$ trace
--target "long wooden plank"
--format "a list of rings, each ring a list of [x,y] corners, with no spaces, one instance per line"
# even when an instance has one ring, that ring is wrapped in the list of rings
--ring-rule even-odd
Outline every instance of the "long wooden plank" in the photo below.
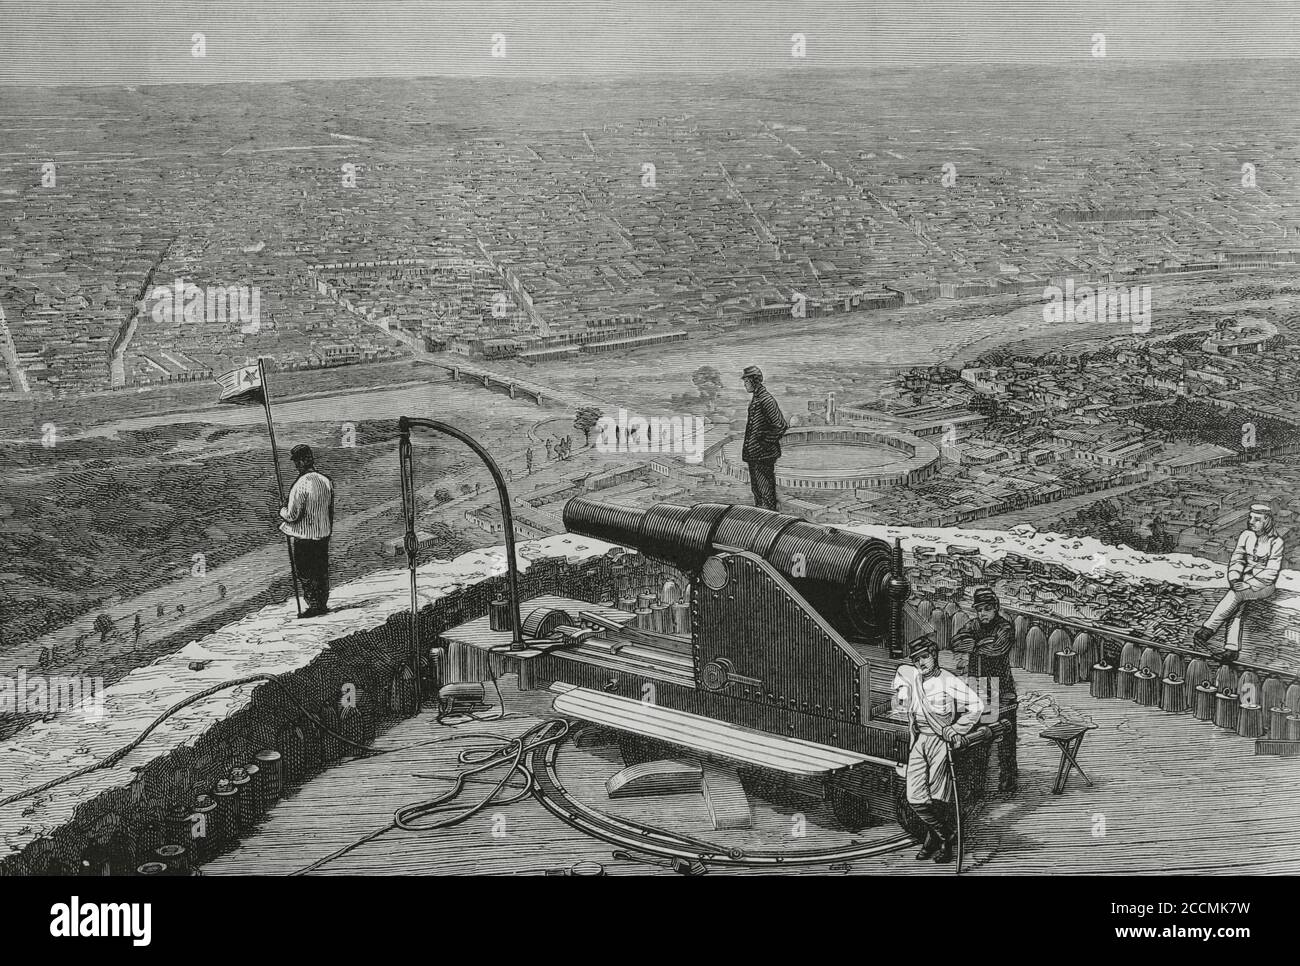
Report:
[[[774,748],[721,735],[709,735],[697,729],[662,721],[648,721],[634,710],[605,707],[585,703],[562,707],[557,702],[557,710],[595,721],[613,727],[753,765],[801,775],[820,775],[840,767],[846,767],[845,763],[809,760],[803,756],[786,754],[784,749]]]
[[[644,703],[633,699],[576,687],[560,689],[554,707],[558,712],[747,764],[793,774],[814,776],[864,763],[872,763],[893,766],[894,762],[799,739],[782,737],[682,711]]]

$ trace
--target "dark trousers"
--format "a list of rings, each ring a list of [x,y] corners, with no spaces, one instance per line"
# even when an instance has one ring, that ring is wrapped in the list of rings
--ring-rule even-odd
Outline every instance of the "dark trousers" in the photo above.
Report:
[[[772,510],[778,510],[775,470],[775,460],[760,460],[747,463],[755,506]]]
[[[1016,718],[1017,710],[1015,706],[1004,710],[1001,715],[1001,720],[1007,723],[1009,727],[1001,736],[998,745],[999,769],[999,783],[1004,786],[1018,781],[1017,741],[1017,723]]]
[[[292,542],[293,558],[304,599],[309,609],[326,609],[329,595],[329,570],[328,563],[329,537],[314,540],[294,538]]]

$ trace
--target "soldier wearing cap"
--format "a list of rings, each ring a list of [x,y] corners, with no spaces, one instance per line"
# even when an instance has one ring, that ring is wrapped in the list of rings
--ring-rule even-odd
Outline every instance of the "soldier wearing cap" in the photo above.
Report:
[[[1197,647],[1205,647],[1240,611],[1248,602],[1269,597],[1274,593],[1282,562],[1283,540],[1274,530],[1274,512],[1269,504],[1261,502],[1250,505],[1247,528],[1240,534],[1229,563],[1227,575],[1229,589],[1201,628],[1195,632],[1194,641]],[[1218,660],[1230,663],[1236,658],[1240,642],[1230,641],[1214,655]]]
[[[741,458],[747,465],[756,506],[772,510],[778,509],[775,470],[775,465],[781,454],[780,440],[788,430],[788,424],[775,398],[763,385],[763,373],[758,367],[750,365],[742,371],[742,381],[746,391],[752,394],[748,412]]]
[[[953,652],[969,654],[967,674],[983,682],[987,680],[990,690],[995,682],[1000,720],[1007,723],[999,744],[999,791],[1008,794],[1016,792],[1018,781],[1018,769],[1016,739],[1016,715],[1017,697],[1010,661],[1010,654],[1015,642],[1014,625],[1001,614],[999,598],[991,588],[981,587],[974,592],[975,617],[949,640]]]
[[[293,447],[290,454],[299,475],[289,493],[287,505],[280,510],[280,530],[290,537],[294,564],[308,607],[299,617],[308,618],[328,613],[329,580],[328,555],[334,515],[334,496],[332,482],[323,474],[315,470],[313,453],[309,446],[301,444]]]
[[[916,859],[951,862],[955,833],[955,815],[951,806],[955,795],[949,749],[962,747],[966,736],[977,724],[984,709],[983,701],[961,678],[938,665],[939,644],[931,638],[922,636],[909,644],[912,665],[899,665],[893,684],[896,707],[906,714],[912,739],[905,771],[907,801],[928,830]]]

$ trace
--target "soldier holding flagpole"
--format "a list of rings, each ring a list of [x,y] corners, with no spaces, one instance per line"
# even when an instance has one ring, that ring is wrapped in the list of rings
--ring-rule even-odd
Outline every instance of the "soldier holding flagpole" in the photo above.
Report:
[[[303,596],[307,599],[308,609],[299,615],[303,619],[328,614],[329,577],[328,572],[328,553],[334,513],[334,498],[332,482],[315,468],[314,455],[309,445],[300,444],[293,447],[290,455],[300,475],[290,491],[288,502],[280,511],[282,522],[279,527],[291,540],[291,559],[301,580]]]
[[[270,442],[282,517],[287,506],[280,467],[269,394],[266,385],[264,363],[260,357],[256,365],[245,366],[225,373],[217,377],[221,390],[218,403],[245,404],[259,402],[263,404]],[[299,589],[299,583],[292,534],[281,524],[281,529],[286,535],[286,545],[289,551],[291,578],[299,618],[316,615],[303,611]],[[332,525],[332,494],[331,490],[330,521]]]

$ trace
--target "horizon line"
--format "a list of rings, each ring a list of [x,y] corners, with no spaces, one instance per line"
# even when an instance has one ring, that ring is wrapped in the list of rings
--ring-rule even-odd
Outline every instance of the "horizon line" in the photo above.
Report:
[[[384,73],[328,74],[305,73],[271,79],[250,78],[236,79],[142,80],[134,83],[118,80],[70,82],[13,81],[0,74],[0,89],[156,88],[160,87],[262,85],[290,84],[308,81],[321,83],[366,80],[417,80],[470,78],[529,79],[549,78],[568,79],[670,74],[716,76],[784,73],[789,74],[836,74],[869,73],[890,70],[955,70],[997,67],[1027,69],[1117,69],[1155,70],[1177,67],[1215,66],[1241,62],[1291,64],[1300,59],[1300,53],[1288,56],[1274,53],[1258,56],[1235,52],[1224,57],[1207,56],[1196,59],[1154,57],[1142,60],[1116,60],[1080,57],[1060,62],[1003,60],[880,64],[868,66],[785,64],[705,67],[643,66],[586,68],[543,66],[503,66],[477,70]]]

